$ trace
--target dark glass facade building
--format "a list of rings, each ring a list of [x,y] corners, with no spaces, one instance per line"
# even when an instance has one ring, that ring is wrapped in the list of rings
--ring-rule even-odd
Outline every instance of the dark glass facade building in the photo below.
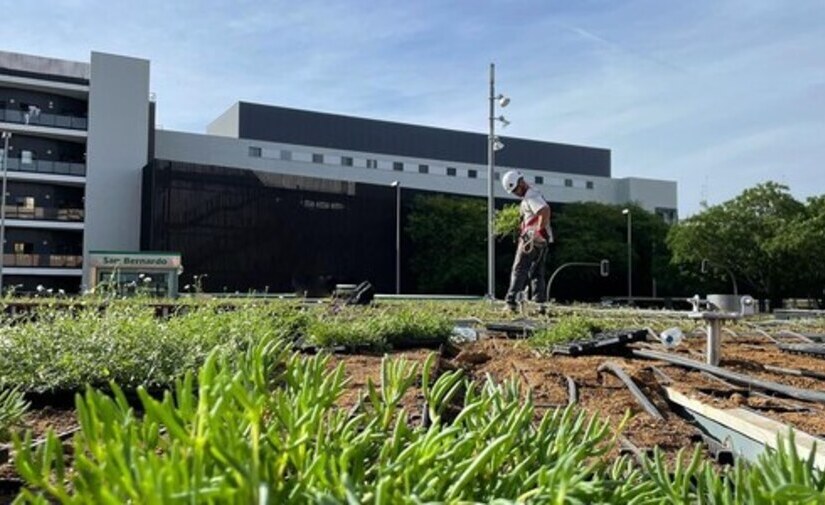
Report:
[[[155,160],[144,169],[141,244],[143,250],[179,251],[183,254],[185,271],[181,279],[181,286],[191,281],[193,275],[206,275],[204,289],[212,292],[228,291],[313,292],[322,291],[335,284],[370,280],[380,292],[393,292],[395,275],[395,190],[390,187],[159,160]]]

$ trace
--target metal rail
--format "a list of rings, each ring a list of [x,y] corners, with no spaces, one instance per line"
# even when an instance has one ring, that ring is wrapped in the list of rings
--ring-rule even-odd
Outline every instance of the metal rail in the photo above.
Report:
[[[783,337],[792,337],[801,340],[806,343],[814,343],[814,340],[800,333],[789,330],[781,330],[778,334],[778,336]]]
[[[789,425],[742,408],[721,409],[687,396],[672,388],[664,388],[669,401],[685,411],[686,415],[701,426],[702,430],[715,439],[720,441],[732,451],[735,457],[741,456],[754,462],[762,452],[777,448],[778,438],[787,438],[793,433],[792,443],[796,445],[796,450],[803,459],[812,458],[816,467],[821,469],[825,468],[825,452],[822,448],[822,439],[801,431],[795,430]]]
[[[636,349],[632,354],[639,357],[663,361],[679,366],[707,372],[735,383],[749,386],[755,388],[774,392],[789,397],[812,402],[825,403],[825,392],[807,390],[759,379],[711,365],[673,355],[650,350]]]
[[[781,374],[798,376],[802,377],[825,380],[825,373],[817,372],[812,370],[802,369],[792,369],[768,365],[763,365],[763,368],[768,371]]]
[[[775,403],[790,411],[799,412],[811,412],[813,409],[809,406],[785,399],[772,396],[768,394],[757,391],[750,390],[734,384],[712,374],[708,372],[701,372],[704,376],[717,382],[727,387],[733,392],[739,392],[747,394],[745,395],[755,396]]]
[[[651,416],[658,420],[664,420],[663,416],[656,407],[639,388],[625,371],[617,363],[608,361],[601,364],[598,368],[598,372],[610,371],[620,379],[624,383],[640,405]]]
[[[641,449],[624,435],[620,435],[618,439],[620,443],[620,454],[627,455],[632,455],[636,462],[642,468],[649,456],[649,452]]]
[[[674,382],[673,379],[660,369],[657,367],[652,365],[649,367],[653,373],[659,378],[660,382],[667,384],[671,384]]]

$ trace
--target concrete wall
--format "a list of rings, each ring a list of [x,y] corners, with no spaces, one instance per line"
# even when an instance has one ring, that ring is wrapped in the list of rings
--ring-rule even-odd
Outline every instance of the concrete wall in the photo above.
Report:
[[[93,52],[91,58],[91,72],[87,158],[86,214],[84,248],[84,264],[88,264],[88,251],[93,250],[114,250],[139,251],[141,188],[141,170],[147,163],[150,61],[146,60]],[[84,269],[83,285],[88,286],[88,270]]]
[[[620,189],[619,195],[623,202],[635,202],[641,205],[646,210],[653,211],[657,208],[674,209],[678,209],[677,200],[677,187],[676,182],[671,181],[655,180],[635,178],[627,178],[618,180]]]
[[[207,134],[216,136],[235,137],[235,138],[239,137],[239,132],[240,104],[236,102],[234,105],[213,121],[207,126]]]
[[[88,63],[57,59],[25,54],[0,51],[0,68],[6,68],[12,70],[80,79],[89,79],[90,73],[90,66]]]
[[[254,170],[258,171],[375,184],[389,184],[398,179],[402,187],[484,197],[487,190],[486,182],[487,166],[480,165],[348,151],[188,133],[164,130],[156,132],[156,158],[167,160]],[[639,179],[617,179],[533,170],[522,170],[529,183],[534,185],[552,202],[593,201],[618,204],[635,201],[651,211],[656,207],[676,208],[676,182]],[[496,180],[494,187],[497,198],[511,198]],[[352,157],[353,166],[341,166],[341,156]],[[324,155],[324,164],[312,163],[312,154]],[[393,171],[393,162],[404,162],[404,172]],[[250,147],[260,148],[262,157],[250,156]],[[418,173],[418,167],[422,164],[428,165],[429,174]],[[447,167],[457,168],[457,176],[446,176]],[[378,168],[367,168],[366,160],[375,160]],[[496,172],[503,173],[511,167],[496,166]],[[468,178],[469,169],[477,172],[478,178]],[[535,184],[535,176],[544,177],[544,184]],[[288,151],[290,159],[283,159],[282,151]],[[587,188],[587,182],[592,183],[592,189]],[[565,186],[568,179],[573,187]]]

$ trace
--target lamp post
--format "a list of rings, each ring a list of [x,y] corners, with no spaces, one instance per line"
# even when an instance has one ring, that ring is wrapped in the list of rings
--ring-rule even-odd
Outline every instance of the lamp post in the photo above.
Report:
[[[7,184],[8,157],[9,149],[9,143],[12,133],[3,130],[2,135],[4,148],[3,153],[2,187],[0,203],[0,296],[2,296],[3,290],[4,259],[5,257],[5,219]]]
[[[491,62],[489,73],[489,124],[488,149],[488,172],[487,176],[488,188],[488,213],[487,217],[488,225],[488,284],[487,297],[490,301],[495,299],[495,253],[494,222],[495,205],[494,192],[494,178],[495,152],[503,148],[504,144],[495,136],[495,122],[500,120],[505,128],[509,123],[503,116],[495,117],[495,104],[497,100],[502,108],[509,104],[510,99],[501,94],[495,95],[495,64]]]
[[[400,222],[401,208],[401,186],[400,181],[395,180],[390,185],[396,189],[396,242],[395,246],[396,254],[395,288],[396,294],[400,294],[400,288],[401,266],[400,258],[401,244]]]
[[[632,303],[632,250],[631,246],[632,232],[632,215],[629,207],[622,210],[622,214],[627,216],[627,271],[628,293],[628,304]]]

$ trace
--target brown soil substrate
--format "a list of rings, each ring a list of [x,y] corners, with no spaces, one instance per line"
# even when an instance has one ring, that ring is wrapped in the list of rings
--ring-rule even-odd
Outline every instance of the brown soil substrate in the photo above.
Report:
[[[672,411],[665,398],[660,377],[653,373],[651,366],[655,366],[672,380],[671,385],[690,396],[720,408],[746,407],[815,436],[825,435],[825,405],[767,396],[740,386],[731,386],[698,371],[685,369],[657,361],[625,356],[550,356],[537,353],[523,340],[485,338],[440,356],[433,372],[435,376],[447,370],[461,368],[475,381],[517,379],[531,391],[537,415],[568,404],[567,376],[577,384],[580,406],[587,412],[609,418],[611,425],[617,427],[627,411],[633,415],[621,432],[634,444],[644,451],[658,446],[670,459],[682,448],[691,448],[696,442],[697,429]],[[785,385],[825,392],[825,380],[765,371],[762,366],[766,364],[792,369],[801,369],[825,373],[825,360],[809,356],[790,354],[780,351],[768,340],[758,337],[735,337],[726,335],[723,341],[721,365],[728,369]],[[342,363],[347,380],[339,405],[350,410],[357,405],[370,380],[376,385],[380,384],[382,355],[344,355],[331,356],[330,369]],[[42,436],[50,426],[59,433],[76,426],[73,411],[46,407],[26,414],[25,427],[33,429],[35,438]],[[610,372],[597,372],[598,366],[610,360],[622,367],[663,415],[665,420],[656,420],[644,411],[625,385]],[[420,423],[423,403],[420,384],[415,384],[401,401],[411,423]],[[702,362],[705,343],[703,338],[687,338],[673,353]],[[388,353],[391,358],[402,358],[418,364],[418,372],[433,351],[423,349]],[[14,477],[13,467],[8,464],[0,466],[0,479]],[[658,344],[637,344],[663,350]]]

